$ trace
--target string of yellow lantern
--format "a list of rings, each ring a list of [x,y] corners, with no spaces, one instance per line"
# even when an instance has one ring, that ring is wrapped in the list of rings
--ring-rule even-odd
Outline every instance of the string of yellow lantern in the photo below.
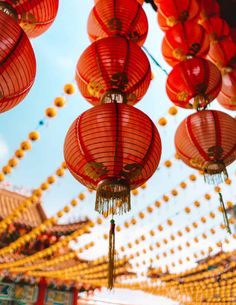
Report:
[[[32,149],[32,144],[40,139],[40,134],[36,127],[36,130],[30,131],[26,140],[22,141],[17,149],[14,154],[7,162],[2,168],[0,172],[0,182],[4,181],[6,175],[8,175],[12,173],[12,169],[16,167],[20,161],[24,158],[26,152]],[[47,119],[51,119],[56,117],[57,113],[57,109],[59,109],[63,107],[66,103],[66,96],[64,95],[60,95],[62,96],[57,96],[54,100],[54,106],[51,106],[45,109],[45,114]],[[75,86],[72,84],[66,84],[64,87],[64,92],[66,95],[70,95],[74,93],[75,91]],[[38,126],[38,127],[42,127],[45,123],[45,119],[39,121]]]

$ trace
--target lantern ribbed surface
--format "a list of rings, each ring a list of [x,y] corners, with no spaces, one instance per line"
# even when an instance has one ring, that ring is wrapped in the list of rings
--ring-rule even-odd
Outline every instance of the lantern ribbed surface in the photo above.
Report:
[[[236,110],[236,69],[234,68],[231,72],[224,74],[222,78],[222,86],[221,91],[217,98],[218,102],[225,108],[231,110]]]
[[[232,41],[230,37],[229,38],[218,42],[219,43],[212,43],[208,54],[208,59],[212,61],[215,64],[221,69],[226,69],[230,68],[235,64],[236,58],[236,44]]]
[[[35,56],[30,42],[27,36],[19,25],[10,17],[4,13],[0,12],[0,112],[4,112],[12,108],[22,101],[29,91],[33,84],[35,78],[36,66]]]
[[[104,0],[98,2],[94,7],[90,13],[88,20],[88,34],[91,41],[95,41],[99,39],[111,36],[123,36],[131,40],[141,46],[145,41],[148,31],[148,21],[145,13],[141,5],[135,0]]]
[[[75,120],[69,130],[66,137],[64,147],[64,157],[69,170],[76,179],[89,188],[97,190],[97,199],[96,210],[103,213],[108,212],[110,203],[113,207],[117,202],[121,202],[119,212],[121,213],[130,209],[129,194],[130,189],[134,189],[140,186],[151,177],[157,168],[160,160],[161,152],[161,140],[157,129],[149,117],[138,109],[128,105],[112,103],[94,107],[86,111]]]
[[[164,31],[166,31],[172,27],[179,22],[184,22],[188,20],[197,21],[198,15],[199,17],[200,10],[199,6],[196,0],[164,0],[166,1],[161,1],[158,5],[158,12],[157,17],[160,28]]]
[[[202,26],[192,21],[188,21],[184,23],[179,23],[177,24],[167,31],[162,43],[162,53],[164,58],[169,65],[173,66],[189,57],[199,56],[200,57],[205,57],[209,51],[210,43],[208,36],[206,32]]]
[[[222,79],[221,74],[219,70],[214,64],[209,61],[205,59],[197,57],[183,61],[176,65],[174,67],[167,79],[166,86],[166,91],[168,96],[173,103],[178,106],[191,109],[191,108],[200,109],[206,107],[208,103],[215,99],[219,93],[221,89],[222,83]]]
[[[211,17],[215,16],[219,16],[220,14],[220,7],[217,1],[215,0],[198,0],[198,4],[200,7],[201,12],[200,15],[202,21]]]
[[[177,129],[175,136],[175,144],[177,153],[181,160],[189,166],[196,169],[205,171],[205,176],[208,182],[217,183],[221,181],[220,177],[223,173],[226,179],[227,176],[225,167],[233,162],[236,157],[236,120],[224,112],[212,110],[203,110],[189,116],[183,120]]]
[[[115,99],[118,102],[124,102],[132,105],[138,102],[145,94],[149,86],[151,78],[151,71],[149,62],[147,57],[140,47],[133,42],[120,37],[111,37],[107,38],[101,39],[91,44],[83,53],[78,61],[75,78],[81,93],[91,104],[95,105],[110,102]]]
[[[57,14],[58,8],[59,0],[30,0],[20,1],[4,0],[0,0],[0,9],[7,10],[12,13],[15,18],[17,19],[21,27],[22,27],[29,37],[33,38],[42,34],[49,28],[55,19]]]
[[[211,40],[211,41],[216,42],[220,41],[229,37],[230,35],[230,28],[227,23],[226,21],[225,21],[221,18],[217,16],[215,16],[205,20],[201,23],[204,28],[207,32]]]

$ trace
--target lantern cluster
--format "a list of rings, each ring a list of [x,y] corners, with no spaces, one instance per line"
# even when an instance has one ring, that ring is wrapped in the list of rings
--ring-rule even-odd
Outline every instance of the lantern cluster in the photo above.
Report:
[[[216,0],[212,0],[212,7],[216,7],[212,12],[211,8],[206,5],[208,1],[202,3],[202,7],[204,12],[201,17],[200,22],[206,31],[210,39],[210,49],[208,54],[208,58],[221,70],[222,76],[222,87],[217,99],[221,106],[229,110],[236,110],[236,67],[235,63],[236,57],[236,45],[232,38],[232,33],[230,28],[226,21],[220,17],[220,11],[219,6]]]
[[[16,1],[2,0],[0,3],[0,27],[1,31],[0,36],[0,47],[1,51],[0,60],[0,112],[4,112],[10,110],[23,100],[28,93],[34,82],[36,71],[36,62],[34,52],[30,42],[29,38],[35,37],[47,30],[53,21],[55,19],[58,7],[58,0],[38,0]]]
[[[130,191],[142,185],[153,175],[160,161],[161,149],[161,140],[157,129],[148,116],[141,111],[131,106],[138,102],[146,94],[151,78],[151,71],[148,59],[140,47],[145,41],[148,30],[147,18],[141,5],[135,0],[101,0],[96,2],[88,18],[88,34],[92,43],[82,54],[78,61],[76,69],[76,79],[78,87],[83,97],[90,103],[95,106],[82,114],[74,121],[67,134],[64,147],[64,156],[69,170],[76,179],[88,188],[96,190],[96,199],[95,210],[106,216],[110,214],[121,214],[130,210]]]
[[[194,109],[198,112],[189,116],[180,124],[177,129],[175,137],[175,145],[179,158],[185,162],[190,167],[203,171],[205,179],[208,183],[218,183],[227,178],[226,166],[233,162],[236,157],[236,120],[223,112],[211,110],[205,110],[208,106],[220,93],[222,85],[222,71],[225,79],[224,74],[232,60],[232,53],[235,57],[235,52],[234,43],[227,38],[229,31],[226,24],[218,17],[214,16],[218,14],[218,4],[210,5],[209,1],[183,0],[179,1],[175,0],[167,0],[165,1],[156,1],[158,6],[158,22],[161,28],[165,33],[162,45],[162,51],[164,58],[173,68],[168,76],[166,84],[166,91],[169,98],[175,105],[187,109]],[[230,84],[229,78],[234,81],[227,73],[227,80]],[[227,42],[233,46],[226,45],[221,47]],[[208,55],[208,59],[204,58]]]

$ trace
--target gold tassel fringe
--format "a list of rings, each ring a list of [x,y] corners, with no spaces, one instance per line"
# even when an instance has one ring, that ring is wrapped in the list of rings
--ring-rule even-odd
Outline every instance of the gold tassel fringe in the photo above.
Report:
[[[224,222],[225,225],[228,233],[231,234],[232,234],[230,227],[228,218],[226,210],[224,203],[222,194],[220,192],[219,195],[219,199],[222,209],[223,216]]]
[[[130,193],[130,189],[128,183],[124,180],[106,179],[101,182],[98,186],[96,194],[95,210],[100,213],[105,217],[109,215],[123,214],[131,210]]]
[[[223,182],[228,178],[228,174],[224,163],[221,161],[209,161],[206,166],[204,170],[204,181],[209,184],[212,184],[217,185]]]
[[[108,263],[108,289],[112,290],[114,284],[115,276],[115,222],[113,218],[111,221],[109,236],[109,244]]]

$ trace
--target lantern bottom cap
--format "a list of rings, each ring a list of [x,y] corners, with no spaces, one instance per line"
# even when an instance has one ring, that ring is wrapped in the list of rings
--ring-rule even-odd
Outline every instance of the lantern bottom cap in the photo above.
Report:
[[[123,214],[131,210],[130,193],[130,188],[129,184],[126,180],[122,179],[113,178],[109,178],[103,180],[99,183],[97,188],[96,195],[95,210],[100,213],[106,217],[109,215]]]
[[[113,103],[126,103],[126,98],[125,93],[124,93],[121,91],[116,89],[113,89],[109,90],[103,95],[102,100],[102,104]]]
[[[204,170],[204,179],[208,184],[212,184],[216,185],[221,183],[225,181],[228,177],[228,173],[227,172],[226,167],[223,161],[208,161]]]

